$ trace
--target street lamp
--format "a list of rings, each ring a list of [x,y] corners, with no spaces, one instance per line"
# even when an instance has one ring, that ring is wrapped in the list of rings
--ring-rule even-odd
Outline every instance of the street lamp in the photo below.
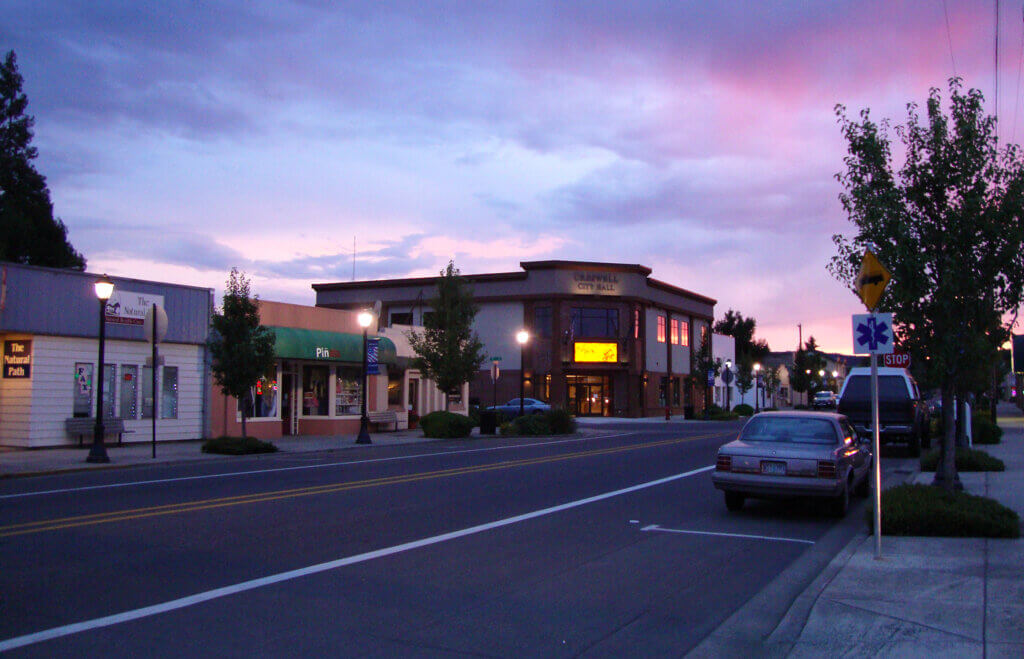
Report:
[[[94,283],[94,290],[99,302],[99,337],[98,360],[98,376],[94,374],[96,382],[97,401],[93,443],[86,460],[89,463],[109,463],[110,460],[105,450],[104,442],[103,403],[105,332],[105,315],[106,305],[113,292],[114,284],[104,274],[103,277]]]
[[[521,352],[520,375],[520,407],[519,414],[521,418],[524,414],[524,402],[525,380],[525,346],[530,337],[529,332],[523,329],[516,333],[516,341],[519,343]]]
[[[761,364],[756,362],[753,366],[755,377],[755,413],[760,411],[759,399],[760,383],[760,376]]]
[[[360,428],[356,443],[359,444],[372,444],[368,429],[367,398],[367,372],[368,368],[367,349],[367,331],[373,319],[373,315],[369,312],[364,310],[358,314],[357,319],[358,323],[362,329],[362,390],[361,411]]]
[[[732,360],[728,358],[725,362],[725,371],[723,374],[723,380],[726,385],[726,410],[727,412],[731,411],[731,396],[732,368]]]

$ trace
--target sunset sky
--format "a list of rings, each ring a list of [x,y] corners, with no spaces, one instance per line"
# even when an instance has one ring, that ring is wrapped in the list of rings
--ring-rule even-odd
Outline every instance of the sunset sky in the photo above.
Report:
[[[435,275],[452,258],[464,274],[515,271],[521,261],[557,259],[638,263],[651,267],[655,278],[717,299],[716,316],[731,308],[758,320],[758,334],[775,350],[796,349],[798,323],[827,350],[851,352],[850,315],[863,309],[850,290],[827,273],[834,233],[853,233],[837,200],[844,150],[834,105],[902,122],[907,101],[924,102],[930,89],[957,75],[985,94],[990,112],[995,112],[995,2],[958,0],[901,2],[481,2],[135,2],[7,0],[0,23],[0,50],[15,50],[35,124],[36,167],[47,177],[55,208],[91,271],[212,287],[219,292],[233,265],[252,276],[254,291],[265,299],[313,304],[312,283],[352,280],[354,240],[356,279]],[[1024,131],[1024,110],[1019,109],[1023,8],[1003,1],[999,35],[1000,140],[1018,142]]]

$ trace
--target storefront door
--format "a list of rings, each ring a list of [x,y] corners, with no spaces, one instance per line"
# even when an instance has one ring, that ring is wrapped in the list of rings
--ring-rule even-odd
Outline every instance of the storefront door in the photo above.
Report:
[[[288,372],[282,372],[280,392],[281,396],[282,436],[289,436],[293,434],[293,426],[296,410],[294,406],[294,379],[292,373]]]
[[[611,393],[610,378],[606,376],[581,376],[567,375],[567,397],[568,409],[577,416],[609,416],[611,412]]]

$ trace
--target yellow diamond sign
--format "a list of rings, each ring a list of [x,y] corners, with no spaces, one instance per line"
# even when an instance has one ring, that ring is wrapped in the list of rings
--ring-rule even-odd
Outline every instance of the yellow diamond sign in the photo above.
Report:
[[[871,251],[866,251],[862,260],[861,268],[855,283],[855,290],[864,303],[868,311],[874,311],[887,285],[891,279],[891,275]]]

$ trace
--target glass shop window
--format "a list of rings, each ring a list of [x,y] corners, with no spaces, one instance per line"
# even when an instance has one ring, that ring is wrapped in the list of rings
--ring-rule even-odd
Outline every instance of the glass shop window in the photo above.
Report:
[[[103,405],[103,414],[104,418],[114,418],[116,414],[115,404],[116,398],[116,366],[112,364],[104,364],[103,372],[104,380]]]
[[[388,377],[387,400],[389,407],[396,407],[401,408],[402,404],[402,395],[403,373],[396,368],[389,368]]]
[[[677,407],[681,405],[681,382],[680,378],[676,377],[672,379],[672,400],[673,406]]]
[[[141,418],[145,419],[149,419],[153,418],[153,406],[154,400],[153,389],[153,369],[149,366],[142,366],[141,385],[142,394],[141,411]]]
[[[338,366],[336,371],[335,402],[335,415],[339,416],[346,415],[360,415],[362,390],[361,381],[361,367]],[[391,394],[391,383],[389,379],[389,403]]]
[[[319,366],[305,365],[302,370],[302,416],[327,416],[329,412],[328,397],[328,380],[331,369],[327,366]]]
[[[163,367],[163,377],[161,385],[161,394],[159,414],[161,419],[174,419],[178,417],[178,367],[168,366]]]
[[[75,364],[74,378],[73,417],[89,417],[93,414],[92,405],[92,382],[94,365],[91,363],[82,363],[80,362]]]
[[[278,416],[279,390],[277,378],[277,365],[273,364],[261,375],[254,386],[250,390],[250,405],[247,416],[249,418],[274,418]],[[240,412],[245,401],[239,401]]]
[[[138,418],[138,408],[137,400],[138,390],[138,365],[121,365],[121,382],[120,401],[121,417],[125,419],[134,419]]]

